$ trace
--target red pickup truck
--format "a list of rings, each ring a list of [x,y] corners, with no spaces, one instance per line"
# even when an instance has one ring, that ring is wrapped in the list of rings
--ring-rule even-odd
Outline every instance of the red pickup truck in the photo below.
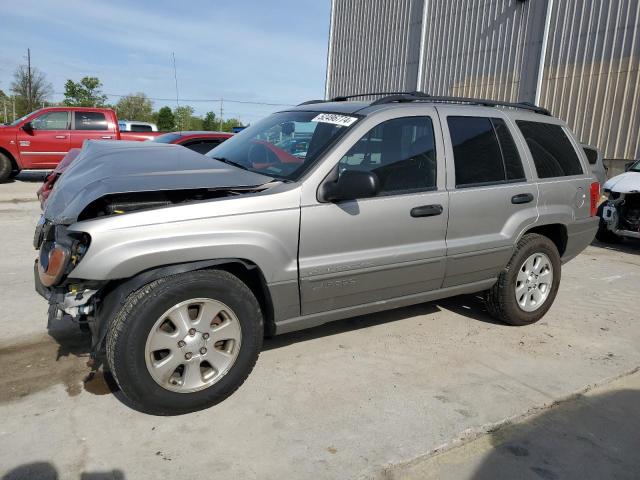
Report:
[[[0,126],[0,182],[5,181],[25,169],[54,169],[71,148],[80,148],[86,139],[125,140],[147,140],[161,134],[161,132],[120,132],[116,115],[112,109],[76,107],[49,107],[37,110],[6,126]]]

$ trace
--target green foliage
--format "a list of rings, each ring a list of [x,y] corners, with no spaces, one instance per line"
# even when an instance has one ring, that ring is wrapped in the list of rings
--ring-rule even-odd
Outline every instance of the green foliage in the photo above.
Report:
[[[135,120],[148,122],[152,120],[153,104],[151,100],[143,92],[138,92],[121,98],[116,105],[115,108],[119,119],[124,120]]]
[[[101,92],[102,84],[97,77],[84,77],[78,83],[74,82],[70,79],[65,83],[65,97],[63,103],[67,106],[102,107],[108,97]]]
[[[160,109],[154,116],[155,123],[156,123],[160,131],[170,131],[174,129],[176,123],[174,114],[169,107],[165,106]]]
[[[175,125],[174,129],[180,131],[185,131],[192,130],[192,119],[194,112],[194,110],[191,106],[185,105],[174,108],[174,112],[175,119]]]
[[[214,112],[210,111],[205,114],[204,120],[203,118],[202,123],[202,130],[211,131],[213,131],[217,129],[219,125],[218,126],[219,123],[216,117]]]
[[[242,122],[238,119],[234,118],[229,118],[231,119],[224,120],[222,123],[222,127],[221,131],[227,132],[231,132],[233,129],[233,127],[242,126]]]

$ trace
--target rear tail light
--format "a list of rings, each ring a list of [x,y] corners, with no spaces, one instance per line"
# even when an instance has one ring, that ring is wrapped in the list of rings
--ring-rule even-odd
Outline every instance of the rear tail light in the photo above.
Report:
[[[600,185],[597,181],[590,184],[590,216],[596,216],[597,212],[598,205],[598,201],[600,197]]]

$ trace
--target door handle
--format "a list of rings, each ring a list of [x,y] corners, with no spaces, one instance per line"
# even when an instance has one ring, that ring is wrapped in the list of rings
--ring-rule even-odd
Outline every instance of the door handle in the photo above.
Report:
[[[112,136],[103,136],[100,138],[105,139],[112,139]]]
[[[66,135],[55,135],[55,138],[58,139],[66,139]]]
[[[525,194],[520,194],[514,195],[511,199],[511,203],[514,204],[523,204],[531,202],[534,198],[533,194],[529,193],[523,193]]]
[[[438,204],[434,204],[432,205],[427,205],[415,207],[411,209],[410,214],[414,218],[418,217],[422,217],[435,216],[442,214],[443,210],[442,205]]]

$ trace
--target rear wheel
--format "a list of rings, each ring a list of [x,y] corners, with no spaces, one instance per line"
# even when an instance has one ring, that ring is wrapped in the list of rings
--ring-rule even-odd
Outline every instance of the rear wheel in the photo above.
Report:
[[[12,177],[13,169],[13,165],[10,159],[4,154],[0,152],[0,183],[8,181]]]
[[[109,327],[107,338],[107,359],[115,379],[123,392],[137,409],[160,415],[180,414],[212,406],[232,394],[244,381],[254,366],[262,346],[263,324],[259,304],[250,289],[236,277],[224,271],[196,271],[160,279],[145,286],[130,296]]]
[[[486,301],[488,311],[496,318],[506,323],[514,325],[526,325],[536,322],[549,310],[556,296],[560,281],[561,271],[561,265],[560,256],[554,243],[546,237],[538,234],[525,234],[517,244],[515,252],[505,269],[501,272],[495,285],[487,292]]]

